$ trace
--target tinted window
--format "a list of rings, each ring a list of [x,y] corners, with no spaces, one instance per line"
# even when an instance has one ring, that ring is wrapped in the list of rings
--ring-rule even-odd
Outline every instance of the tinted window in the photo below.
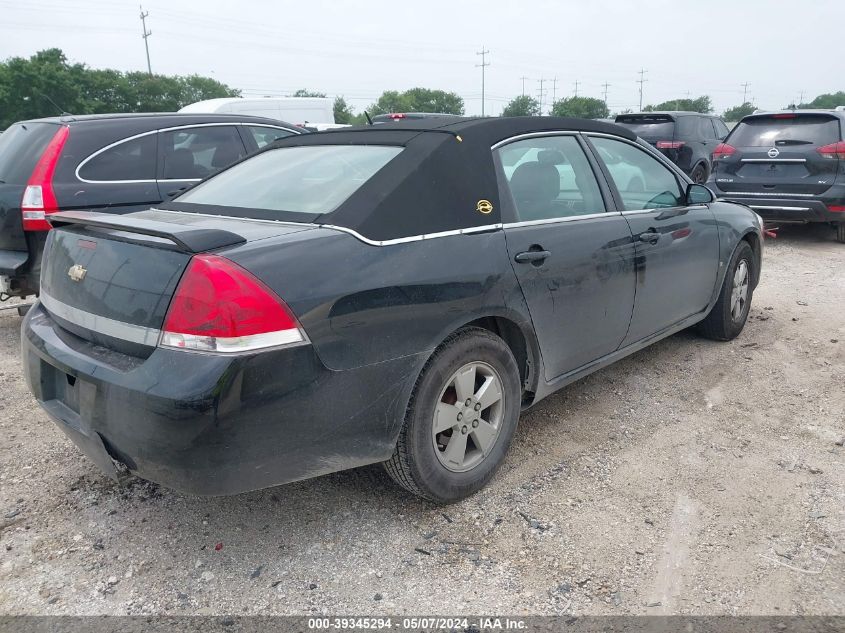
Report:
[[[682,206],[686,203],[684,193],[674,173],[657,159],[645,151],[627,143],[600,137],[594,137],[590,139],[597,148],[600,156],[607,166],[622,198],[626,210],[638,210]],[[630,178],[629,173],[635,173],[637,178]]]
[[[259,149],[262,148],[276,140],[292,135],[294,133],[287,130],[276,128],[260,126],[248,126],[247,129],[252,135]]]
[[[230,165],[246,155],[245,149],[236,128],[232,126],[208,126],[170,131],[161,133],[163,169],[163,178],[176,180],[204,178]]]
[[[515,204],[517,219],[521,221],[548,219],[602,212],[605,208],[596,179],[587,159],[577,140],[571,136],[549,137],[528,139],[509,144],[498,150],[507,182]]]
[[[10,184],[16,184],[23,185],[27,183],[37,162],[47,145],[59,129],[57,125],[41,123],[15,124],[0,135],[0,181]]]
[[[705,117],[700,117],[699,122],[700,120],[699,126],[701,138],[705,140],[712,140],[717,138],[715,129],[713,123],[712,119]]]
[[[149,134],[135,139],[122,142],[96,155],[81,166],[79,170],[80,179],[93,181],[118,181],[155,180],[156,164],[156,134]]]
[[[377,146],[305,146],[273,149],[253,157],[199,185],[177,198],[177,203],[184,203],[316,214],[328,213],[334,210],[401,151],[399,147]]]
[[[739,123],[731,134],[728,143],[735,147],[771,147],[780,145],[799,144],[825,145],[839,141],[840,137],[839,121],[835,118],[827,116],[805,115],[799,115],[792,118],[778,118],[766,116],[747,119]]]
[[[621,115],[616,118],[616,123],[628,128],[640,137],[648,139],[672,139],[674,134],[675,123],[673,118],[667,115]]]
[[[719,119],[713,119],[713,122],[716,129],[717,134],[717,138],[722,139],[726,138],[729,133],[729,130],[725,123]]]

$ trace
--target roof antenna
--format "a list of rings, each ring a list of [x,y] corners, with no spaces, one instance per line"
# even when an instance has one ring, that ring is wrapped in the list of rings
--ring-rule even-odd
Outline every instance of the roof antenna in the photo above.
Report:
[[[368,125],[372,126],[373,124],[373,122],[369,114],[366,110],[364,110],[364,114],[368,123]]]

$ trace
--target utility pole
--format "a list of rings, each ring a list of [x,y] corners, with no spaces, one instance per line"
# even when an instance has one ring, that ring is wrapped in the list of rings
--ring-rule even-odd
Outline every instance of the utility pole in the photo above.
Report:
[[[485,115],[485,73],[486,67],[490,65],[490,63],[486,61],[486,56],[490,51],[482,47],[482,51],[475,53],[481,56],[482,60],[482,64],[477,64],[476,67],[480,67],[482,70],[482,109],[481,116],[484,117]]]
[[[539,85],[539,98],[541,114],[542,116],[544,101],[544,85],[545,79],[541,77],[538,81]]]
[[[639,83],[639,111],[642,111],[643,105],[643,84],[649,80],[644,79],[644,75],[649,71],[642,69],[638,72],[640,79],[636,82]]]
[[[523,76],[520,78],[522,82],[522,95],[524,98],[525,94],[525,81],[530,78]]]
[[[804,101],[804,90],[801,90],[800,93],[799,97],[798,106],[800,106]]]
[[[603,91],[603,95],[605,104],[607,107],[607,101],[608,89],[610,85],[609,83],[605,82],[603,85],[604,90]]]
[[[148,41],[148,37],[153,33],[147,30],[145,22],[145,18],[149,16],[149,12],[144,12],[142,5],[140,8],[140,18],[142,22],[142,37],[144,40],[145,45],[148,70],[149,75],[152,76]]]
[[[748,88],[751,84],[747,82],[744,82],[746,83],[740,84],[743,88],[743,102],[741,103],[745,104],[747,101],[747,94]]]
[[[556,86],[557,80],[555,76],[552,81],[553,88],[552,91],[553,95],[552,96],[552,107],[554,107],[554,103],[556,102]]]
[[[577,79],[574,83],[574,97],[578,98],[578,90],[580,83]]]

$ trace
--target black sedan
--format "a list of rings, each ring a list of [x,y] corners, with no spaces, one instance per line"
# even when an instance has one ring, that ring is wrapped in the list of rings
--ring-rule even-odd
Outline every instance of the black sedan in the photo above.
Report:
[[[113,476],[123,467],[143,478],[195,494],[232,494],[378,462],[406,489],[436,502],[453,502],[482,488],[503,461],[521,412],[567,384],[693,324],[710,339],[731,340],[742,331],[761,269],[762,222],[747,206],[719,201],[631,132],[600,122],[551,118],[472,119],[450,117],[284,138],[157,208],[121,216],[79,212],[56,213],[47,245],[40,300],[23,322],[23,362],[31,391],[57,424],[102,469]]]

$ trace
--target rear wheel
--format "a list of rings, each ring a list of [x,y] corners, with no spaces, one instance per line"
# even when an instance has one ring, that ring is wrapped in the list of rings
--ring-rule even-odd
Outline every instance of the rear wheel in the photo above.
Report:
[[[471,495],[486,485],[504,459],[518,421],[521,391],[518,368],[510,349],[501,339],[488,331],[478,328],[466,328],[451,336],[434,353],[423,370],[413,391],[394,454],[384,465],[390,476],[407,490],[434,502],[449,503]]]
[[[702,164],[698,164],[693,170],[690,175],[690,177],[694,183],[699,184],[703,184],[707,181],[708,175],[708,171],[706,165]]]
[[[737,337],[746,323],[753,295],[754,265],[753,251],[747,242],[741,241],[732,257],[717,301],[708,315],[699,325],[700,332],[705,336],[714,340],[727,341]]]
[[[841,222],[836,225],[836,238],[839,243],[845,243],[845,222]]]

